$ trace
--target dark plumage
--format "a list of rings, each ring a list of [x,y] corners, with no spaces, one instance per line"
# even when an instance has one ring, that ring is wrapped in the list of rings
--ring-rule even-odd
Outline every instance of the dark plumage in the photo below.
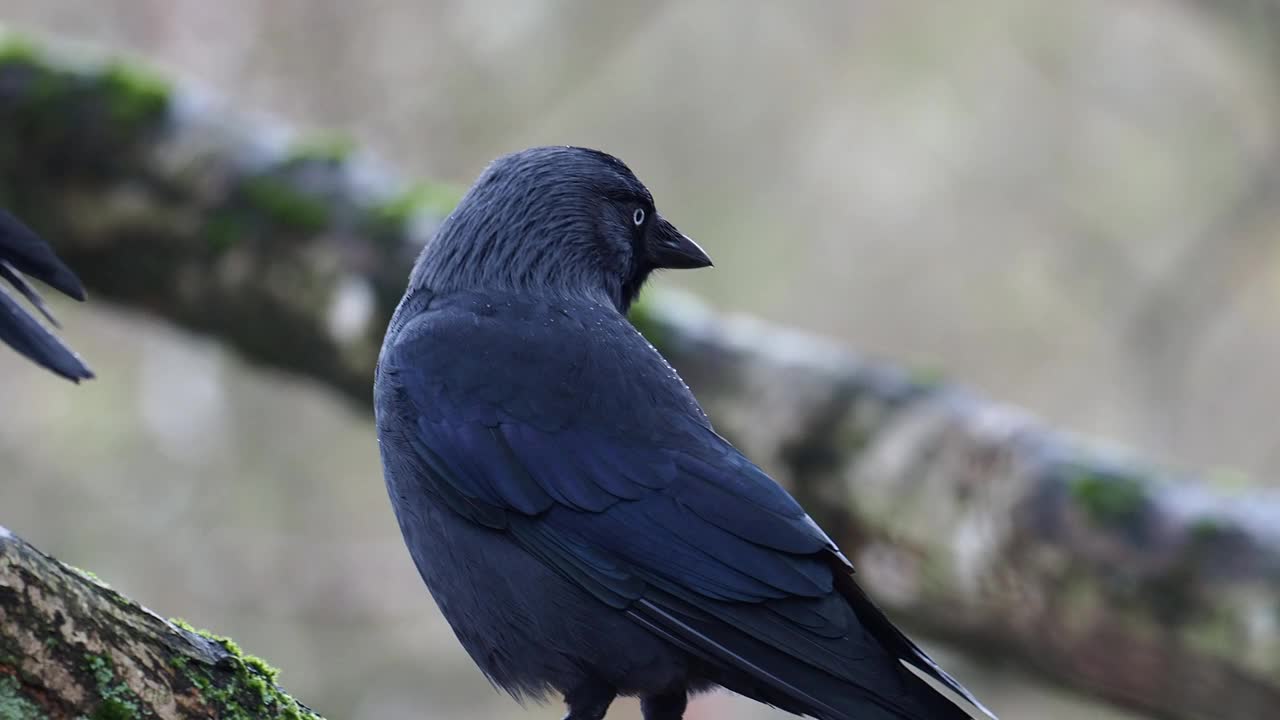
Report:
[[[85,292],[78,278],[58,257],[48,244],[8,212],[0,210],[0,277],[8,282],[56,327],[57,323],[38,293],[26,280],[25,275],[37,279],[77,300],[85,300]],[[21,305],[4,287],[0,284],[0,340],[40,365],[74,382],[94,377],[92,373],[75,352],[66,346]]]
[[[518,697],[563,693],[573,720],[600,720],[617,694],[640,696],[646,720],[681,719],[688,694],[718,685],[794,713],[832,720],[959,719],[969,716],[901,665],[904,660],[968,697],[967,693],[889,622],[855,584],[846,558],[786,492],[718,434],[678,375],[623,315],[653,270],[710,266],[708,257],[655,211],[649,193],[620,160],[590,149],[550,146],[502,157],[487,168],[423,252],[385,337],[375,385],[377,425],[386,483],[407,546],[425,582],[468,653],[493,682]]]

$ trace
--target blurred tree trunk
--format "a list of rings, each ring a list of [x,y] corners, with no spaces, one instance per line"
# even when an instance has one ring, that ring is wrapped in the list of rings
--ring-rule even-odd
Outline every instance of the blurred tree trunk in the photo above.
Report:
[[[1165,718],[1259,719],[1280,705],[1280,498],[1260,490],[1231,496],[1071,442],[1023,415],[889,366],[863,361],[823,342],[744,319],[718,318],[693,300],[663,294],[639,305],[633,318],[692,385],[722,432],[792,488],[849,553],[869,589],[894,617],[971,651],[1025,662],[1064,685]],[[279,129],[245,125],[194,97],[123,65],[70,69],[32,48],[0,48],[0,200],[50,238],[100,299],[144,308],[184,326],[214,334],[253,361],[314,378],[367,408],[379,340],[422,242],[455,196],[450,188],[399,185],[349,157],[341,142],[289,138]]]

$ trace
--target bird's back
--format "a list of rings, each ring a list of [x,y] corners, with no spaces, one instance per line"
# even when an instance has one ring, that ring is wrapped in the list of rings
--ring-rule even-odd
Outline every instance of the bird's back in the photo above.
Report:
[[[521,611],[538,625],[559,628],[567,613],[596,624],[621,620],[670,645],[691,688],[714,683],[784,709],[830,720],[914,720],[969,717],[900,664],[901,659],[940,673],[855,586],[843,555],[787,493],[715,433],[681,378],[620,314],[603,304],[474,293],[435,297],[425,292],[406,298],[386,337],[375,393],[388,489],[418,567],[469,651],[498,630],[477,630],[506,609],[459,612],[448,597],[478,582],[463,560],[440,572],[440,564],[466,555],[468,548],[423,547],[474,534],[475,567],[531,563],[577,599],[564,608],[546,602]],[[624,677],[613,680],[620,688],[641,694],[661,690]],[[607,649],[625,659],[626,645]],[[442,531],[452,523],[468,530]]]

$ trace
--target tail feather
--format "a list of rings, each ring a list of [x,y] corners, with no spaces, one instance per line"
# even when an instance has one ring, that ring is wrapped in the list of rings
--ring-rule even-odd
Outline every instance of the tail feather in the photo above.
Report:
[[[896,626],[887,617],[856,583],[850,577],[840,584],[840,590],[853,607],[860,620],[896,654],[904,661],[920,670],[963,698],[992,720],[998,720],[997,716],[960,683],[943,669]]]
[[[891,657],[881,654],[860,659],[857,675],[866,682],[860,684],[832,675],[796,658],[794,654],[757,639],[752,632],[672,598],[663,597],[660,604],[643,599],[631,613],[633,618],[705,662],[712,680],[730,690],[795,714],[827,720],[968,720],[971,716]]]

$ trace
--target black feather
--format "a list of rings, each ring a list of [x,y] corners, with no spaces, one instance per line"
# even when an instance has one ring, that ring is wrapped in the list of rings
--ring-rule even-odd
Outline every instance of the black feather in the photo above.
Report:
[[[425,250],[385,339],[374,393],[386,483],[410,552],[451,626],[486,676],[515,694],[602,692],[654,696],[718,685],[792,712],[830,720],[950,720],[969,716],[901,664],[913,664],[972,700],[862,594],[842,553],[790,495],[714,431],[707,417],[673,369],[627,321],[623,312],[660,257],[679,267],[701,262],[699,249],[665,224],[654,230],[634,225],[632,207],[652,208],[652,199],[621,163],[593,151],[554,147],[520,153],[489,168]]]
[[[85,300],[84,289],[76,275],[59,259],[50,246],[8,212],[0,210],[0,278],[8,282],[56,327],[57,323],[38,292],[27,282],[25,276],[35,278],[77,300]],[[94,377],[79,356],[48,330],[0,285],[0,340],[38,364],[74,382]]]

